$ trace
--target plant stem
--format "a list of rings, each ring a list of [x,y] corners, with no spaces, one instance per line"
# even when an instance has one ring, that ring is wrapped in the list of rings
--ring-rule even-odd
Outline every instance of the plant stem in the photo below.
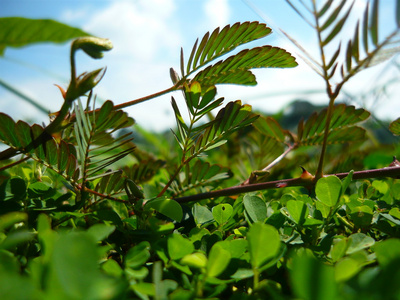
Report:
[[[221,197],[226,196],[238,195],[239,194],[268,189],[298,186],[302,186],[308,188],[312,188],[316,184],[316,180],[307,180],[300,178],[294,178],[274,181],[229,187],[230,188],[203,193],[175,198],[174,200],[181,203]],[[353,180],[388,177],[395,178],[400,177],[400,167],[387,167],[385,168],[368,170],[358,171],[353,173]],[[341,179],[348,176],[349,172],[326,175],[323,176],[325,177],[334,175]]]
[[[272,162],[260,171],[267,171],[269,170],[277,164],[287,155],[294,149],[297,147],[297,144],[290,144],[286,150],[278,157]],[[250,178],[247,178],[242,184],[242,185],[246,185],[250,183]]]
[[[180,89],[181,85],[181,84],[179,81],[178,83],[171,87],[162,91],[156,93],[140,98],[130,101],[117,105],[114,106],[115,109],[120,109],[124,108],[152,99],[163,95],[176,90]]]

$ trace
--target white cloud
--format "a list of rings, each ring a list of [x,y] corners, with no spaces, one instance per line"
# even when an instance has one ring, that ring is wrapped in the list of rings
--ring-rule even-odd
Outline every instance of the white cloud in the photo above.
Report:
[[[223,27],[229,23],[230,15],[231,15],[230,10],[230,6],[228,2],[228,0],[209,0],[205,2],[204,6],[205,16],[209,19],[204,22],[207,23],[210,28]]]

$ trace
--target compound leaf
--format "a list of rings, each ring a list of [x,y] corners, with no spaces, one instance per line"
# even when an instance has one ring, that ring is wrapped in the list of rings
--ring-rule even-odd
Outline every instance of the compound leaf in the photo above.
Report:
[[[330,131],[328,138],[328,143],[343,143],[363,139],[365,135],[365,130],[359,127],[353,125],[365,120],[370,116],[369,112],[363,109],[357,109],[353,106],[347,106],[344,104],[340,104],[335,106],[333,111],[329,129]],[[323,141],[323,137],[327,114],[327,109],[325,109],[319,113],[313,113],[306,122],[300,120],[298,127],[298,139],[301,144],[306,145],[312,145],[321,144]]]
[[[187,65],[187,73],[190,73],[217,58],[231,51],[240,45],[244,44],[263,37],[271,33],[271,29],[264,24],[255,21],[253,22],[236,23],[232,25],[226,25],[220,32],[220,28],[216,28],[211,35],[208,31],[202,39],[198,47],[198,40],[196,41],[189,58]]]
[[[256,68],[286,68],[298,66],[295,59],[290,53],[283,49],[277,47],[267,46],[252,48],[243,50],[237,54],[215,64],[210,66],[196,74],[194,80],[200,82],[202,86],[210,86],[222,83],[249,85],[256,85],[255,76],[248,70]]]

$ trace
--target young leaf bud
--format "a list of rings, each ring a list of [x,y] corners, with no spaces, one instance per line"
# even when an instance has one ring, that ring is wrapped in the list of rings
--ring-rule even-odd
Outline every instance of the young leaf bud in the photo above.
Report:
[[[94,88],[100,81],[104,75],[106,70],[105,68],[101,68],[88,73],[86,73],[86,72],[80,75],[76,80],[76,86],[70,85],[66,93],[66,98],[70,101],[72,101],[79,97],[84,95],[87,92]]]
[[[83,37],[75,40],[74,39],[73,46],[72,46],[75,51],[79,49],[81,49],[87,54],[93,58],[98,59],[103,57],[103,52],[111,50],[114,47],[109,39],[98,38],[96,37]]]
[[[173,83],[174,84],[175,84],[180,80],[179,77],[178,73],[172,68],[170,68],[170,76]]]

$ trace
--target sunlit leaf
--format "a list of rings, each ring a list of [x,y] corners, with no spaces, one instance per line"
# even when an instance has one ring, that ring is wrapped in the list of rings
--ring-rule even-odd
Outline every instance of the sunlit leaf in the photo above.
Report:
[[[374,0],[373,3],[371,14],[372,16],[370,25],[369,29],[371,37],[372,42],[376,47],[378,44],[378,22],[379,0]]]
[[[250,262],[254,268],[260,268],[264,264],[270,259],[274,258],[278,253],[280,248],[281,242],[279,234],[277,230],[272,226],[257,222],[252,225],[249,230],[247,235],[247,239],[249,243]]]
[[[152,199],[146,202],[145,207],[146,209],[151,208],[172,219],[179,222],[182,220],[183,214],[182,208],[179,203],[172,199],[170,199],[163,197],[158,198]]]
[[[318,13],[318,17],[321,18],[328,10],[331,6],[333,2],[333,0],[329,0],[327,1],[326,1],[324,5],[320,10]],[[345,2],[344,0],[343,2]]]
[[[315,190],[316,195],[319,201],[330,207],[334,207],[338,203],[341,193],[342,185],[340,179],[339,179],[335,176],[327,176],[329,177],[324,177],[318,180]]]
[[[246,212],[250,218],[252,222],[264,222],[267,216],[267,209],[266,204],[260,197],[252,195],[246,194],[243,199],[243,202],[245,209]]]
[[[394,121],[390,123],[389,128],[392,133],[396,135],[400,135],[400,118],[399,118]]]
[[[255,85],[256,83],[254,75],[248,70],[256,68],[288,68],[297,66],[295,59],[290,53],[283,49],[276,47],[266,46],[243,50],[237,54],[215,64],[210,66],[196,74],[194,80],[199,82],[204,86],[211,86],[222,83],[240,84],[247,85]]]
[[[190,73],[198,68],[219,57],[233,50],[238,46],[263,37],[269,34],[272,30],[265,25],[258,22],[245,22],[243,23],[236,23],[233,25],[226,25],[220,32],[220,28],[215,29],[211,36],[209,32],[207,32],[202,39],[199,45],[197,40],[193,48],[188,61],[186,72]]]
[[[344,16],[339,20],[331,31],[326,38],[322,41],[322,45],[324,46],[328,44],[333,38],[337,36],[337,35],[342,29],[345,23],[348,19],[349,15],[354,4],[354,0]],[[342,0],[342,2],[347,2],[343,0]]]
[[[338,5],[320,28],[321,32],[328,28],[333,22],[337,20],[337,18],[340,13],[346,2],[346,0],[342,0],[340,4]],[[321,11],[324,13],[330,8],[330,4],[334,1],[327,1]]]
[[[363,109],[357,109],[353,106],[347,106],[344,104],[339,104],[334,107],[330,124],[330,132],[328,136],[328,144],[348,142],[359,140],[365,138],[365,130],[359,127],[353,125],[365,120],[370,116],[369,112]],[[325,109],[318,114],[314,112],[306,122],[300,120],[298,127],[298,138],[301,143],[305,145],[310,145],[321,144],[323,141],[323,135],[325,128],[327,113],[327,109]]]
[[[208,257],[207,270],[207,275],[210,277],[216,277],[222,273],[225,270],[229,263],[231,259],[231,253],[226,250],[218,244],[215,244],[211,249]]]
[[[189,240],[185,238],[181,235],[177,233],[175,233],[168,236],[167,241],[168,253],[169,257],[173,260],[177,260],[182,258],[187,255],[193,253],[194,249],[193,243]]]
[[[229,220],[233,213],[233,209],[231,205],[226,203],[224,204],[219,204],[213,207],[212,212],[213,216],[215,220],[219,225],[223,225],[224,224]]]
[[[31,19],[19,17],[4,17],[0,19],[0,28],[2,28],[0,35],[0,56],[3,54],[6,47],[20,47],[36,43],[44,42],[63,43],[75,38],[85,36],[89,36],[91,35],[81,30],[53,20],[47,19]]]
[[[287,135],[287,131],[283,129],[275,119],[271,117],[264,117],[260,116],[253,124],[253,126],[264,135],[275,139],[280,142],[284,142],[285,140],[285,136]]]

